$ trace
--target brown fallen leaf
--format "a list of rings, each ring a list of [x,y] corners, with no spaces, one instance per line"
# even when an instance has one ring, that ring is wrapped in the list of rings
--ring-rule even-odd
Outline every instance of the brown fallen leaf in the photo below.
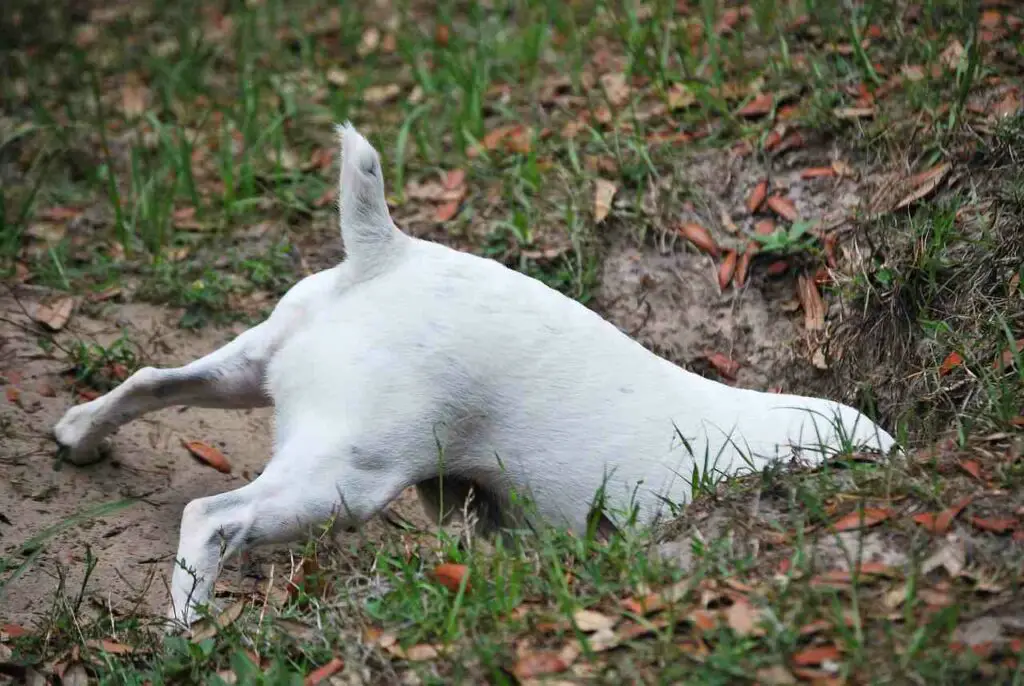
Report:
[[[893,516],[893,511],[889,508],[864,508],[863,511],[857,510],[841,518],[834,523],[835,530],[839,532],[871,527],[889,519]]]
[[[436,207],[434,214],[434,219],[436,222],[443,223],[451,220],[457,215],[460,207],[460,202],[456,200],[451,200]]]
[[[977,461],[968,459],[958,462],[958,466],[964,471],[979,480],[983,480],[982,475],[981,466]]]
[[[954,520],[965,507],[973,500],[973,496],[966,496],[955,503],[949,508],[938,513],[921,513],[912,517],[913,521],[932,533],[941,534],[947,533]]]
[[[215,617],[212,621],[204,619],[193,626],[190,635],[190,640],[194,643],[198,643],[203,641],[216,635],[220,629],[228,626],[236,621],[241,615],[245,607],[248,603],[248,599],[241,599],[226,608]]]
[[[992,367],[994,371],[999,372],[1013,368],[1016,359],[1015,354],[1024,358],[1024,337],[1016,341],[1001,352],[994,361]]]
[[[940,376],[944,376],[946,375],[955,368],[963,364],[964,360],[958,352],[954,351],[949,353],[940,366],[938,370]]]
[[[722,292],[726,289],[733,277],[737,264],[737,253],[733,250],[727,251],[723,260],[718,269],[718,283]]]
[[[746,203],[746,207],[749,213],[753,214],[759,209],[767,196],[768,184],[768,180],[762,180],[754,187],[747,199]]]
[[[862,119],[875,117],[875,108],[870,106],[861,106],[859,107],[850,107],[838,108],[833,111],[834,115],[840,119]]]
[[[804,649],[793,655],[792,660],[793,664],[800,666],[808,666],[819,665],[827,661],[838,661],[841,657],[841,653],[836,645],[825,645]]]
[[[0,637],[4,637],[5,641],[9,639],[18,638],[22,636],[29,635],[31,632],[27,629],[17,624],[11,623],[6,623],[0,626]]]
[[[588,633],[604,629],[611,629],[618,621],[618,617],[612,617],[592,610],[582,609],[573,613],[572,619],[578,629],[583,632]]]
[[[1001,534],[1016,529],[1019,523],[1017,519],[1009,517],[993,518],[971,517],[970,522],[977,528],[994,533]]]
[[[706,610],[695,610],[688,615],[689,622],[690,620],[697,629],[703,632],[710,632],[717,628],[718,624],[718,618],[716,613]]]
[[[902,209],[925,197],[935,190],[949,172],[951,164],[943,162],[924,172],[919,173],[907,180],[906,187],[910,190],[896,205],[895,209]]]
[[[740,367],[738,362],[719,352],[708,351],[703,354],[709,363],[720,375],[729,380],[735,380]]]
[[[121,89],[121,108],[123,113],[127,119],[134,119],[142,115],[146,110],[149,93],[148,88],[135,77],[130,79]]]
[[[770,219],[759,220],[755,225],[754,229],[755,235],[767,236],[772,235],[776,229],[774,221]]]
[[[45,221],[60,222],[75,219],[83,213],[82,208],[63,206],[54,206],[40,210],[36,212],[36,218]]]
[[[436,581],[453,592],[457,592],[462,584],[463,580],[468,574],[468,569],[466,565],[453,563],[445,563],[437,566],[433,571],[433,575]],[[470,592],[470,585],[467,578],[466,585],[466,592]]]
[[[700,225],[695,223],[685,223],[679,227],[678,232],[697,248],[716,257],[720,256],[720,251],[719,247],[707,229]]]
[[[776,665],[759,669],[756,673],[757,683],[766,686],[787,686],[799,683],[791,672],[781,665]]]
[[[602,88],[610,104],[615,107],[620,107],[629,99],[630,89],[624,73],[609,73],[601,76],[600,80]]]
[[[17,387],[13,386],[7,386],[5,389],[5,396],[8,402],[12,404],[17,404],[20,399],[21,395],[20,391]]]
[[[773,277],[781,276],[787,272],[789,268],[789,263],[784,260],[777,260],[768,265],[765,270],[766,275]]]
[[[304,686],[316,686],[330,677],[343,669],[345,662],[340,658],[334,657],[327,663],[308,674],[303,682]]]
[[[786,197],[779,195],[774,195],[767,198],[767,206],[777,215],[788,221],[795,221],[799,216],[794,204]]]
[[[798,298],[805,314],[804,324],[807,331],[819,331],[824,330],[826,308],[823,300],[814,281],[802,274],[798,276],[797,289]]]
[[[766,115],[772,111],[774,104],[774,97],[770,94],[762,94],[758,95],[744,106],[737,112],[738,116],[753,118]]]
[[[75,306],[75,299],[69,296],[65,296],[57,299],[49,303],[40,305],[36,310],[33,317],[36,321],[52,331],[60,331],[69,321]]]
[[[609,214],[612,206],[612,202],[618,186],[614,183],[605,179],[599,178],[595,180],[594,199],[594,217],[595,223],[600,224]]]
[[[761,612],[749,603],[745,601],[737,601],[730,606],[725,612],[725,619],[728,626],[739,636],[747,636],[756,635],[763,632],[759,627],[759,622],[761,618]]]
[[[107,639],[91,639],[86,642],[87,646],[93,649],[102,651],[111,654],[119,655],[130,654],[136,651],[133,646],[120,643]]]
[[[736,288],[743,288],[749,271],[751,261],[753,257],[757,253],[756,249],[751,249],[749,246],[739,258],[734,278],[734,283]]]
[[[231,465],[225,456],[218,450],[201,441],[188,441],[181,439],[182,445],[195,457],[218,471],[227,474],[231,473]]]
[[[575,643],[569,643],[560,650],[524,651],[518,658],[512,670],[515,677],[521,681],[541,676],[564,672],[574,663],[580,652]]]
[[[801,173],[801,178],[806,180],[810,179],[819,178],[835,177],[837,174],[835,169],[831,166],[824,167],[816,167],[804,169]]]
[[[381,105],[398,97],[401,92],[401,87],[396,83],[382,85],[370,86],[363,91],[363,100],[366,104],[373,105]]]

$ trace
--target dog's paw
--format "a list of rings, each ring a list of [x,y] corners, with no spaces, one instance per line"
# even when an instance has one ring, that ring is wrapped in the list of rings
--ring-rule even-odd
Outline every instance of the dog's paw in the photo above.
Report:
[[[53,437],[58,445],[57,455],[59,459],[81,466],[95,463],[110,454],[110,444],[97,429],[93,419],[95,412],[94,401],[70,408],[53,429]]]

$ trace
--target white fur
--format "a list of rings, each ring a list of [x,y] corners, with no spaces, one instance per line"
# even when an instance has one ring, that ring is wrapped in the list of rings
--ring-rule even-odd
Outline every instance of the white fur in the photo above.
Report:
[[[682,505],[689,500],[694,469],[732,475],[798,454],[814,463],[848,445],[836,427],[842,424],[850,442],[888,452],[894,439],[853,409],[828,400],[737,389],[692,374],[651,353],[589,309],[530,278],[491,261],[409,237],[394,227],[387,209],[380,161],[374,148],[349,125],[339,128],[342,150],[340,226],[348,256],[341,264],[300,281],[283,297],[269,319],[208,356],[176,369],[142,369],[108,395],[69,410],[54,430],[69,459],[80,464],[94,459],[106,435],[142,414],[170,405],[234,408],[275,405],[277,433],[273,456],[258,479],[235,491],[190,502],[184,510],[172,588],[172,615],[187,624],[195,619],[195,606],[209,600],[223,554],[229,555],[257,544],[295,539],[334,516],[341,527],[354,525],[378,512],[408,486],[417,485],[429,514],[442,517],[440,500],[457,509],[472,484],[489,528],[533,518],[581,531],[603,485],[607,517],[617,523],[633,505],[646,524],[664,511],[663,497]],[[513,506],[512,490],[532,501],[533,511]]]

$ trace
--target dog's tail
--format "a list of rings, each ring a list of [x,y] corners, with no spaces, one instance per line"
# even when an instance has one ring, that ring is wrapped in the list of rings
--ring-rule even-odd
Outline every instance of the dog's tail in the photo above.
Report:
[[[365,264],[372,263],[385,257],[401,234],[391,219],[386,201],[384,183],[379,155],[373,147],[350,123],[346,123],[337,127],[341,148],[339,203],[339,214],[341,235],[348,260]]]

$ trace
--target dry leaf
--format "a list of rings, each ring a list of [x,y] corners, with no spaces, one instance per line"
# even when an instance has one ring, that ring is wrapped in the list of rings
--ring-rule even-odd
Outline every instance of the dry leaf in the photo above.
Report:
[[[616,184],[610,181],[599,178],[595,180],[594,203],[594,217],[595,223],[601,224],[608,215],[611,209],[612,201],[617,190]]]
[[[798,218],[798,214],[794,204],[786,197],[778,195],[773,195],[767,199],[767,205],[777,215],[788,221],[794,221]]]
[[[363,91],[363,99],[366,104],[375,105],[379,105],[394,99],[401,93],[401,87],[397,84],[387,84],[378,86],[371,86]]]
[[[770,277],[777,277],[786,273],[789,268],[789,263],[784,260],[777,260],[768,265],[765,270],[765,274]]]
[[[135,647],[106,639],[99,640],[95,639],[91,639],[86,642],[87,646],[93,649],[116,655],[130,654],[135,651]]]
[[[349,79],[347,73],[337,68],[329,68],[326,74],[326,78],[329,83],[337,87],[342,87],[347,85]]]
[[[145,85],[135,80],[131,80],[123,86],[121,92],[122,110],[126,118],[130,119],[134,119],[142,115],[146,110],[146,105],[149,93]]]
[[[833,645],[824,645],[805,649],[793,655],[792,661],[795,665],[802,666],[806,666],[819,665],[824,662],[829,661],[838,661],[841,657],[841,653],[837,647]]]
[[[940,62],[949,69],[955,70],[958,66],[963,57],[964,51],[964,47],[957,39],[953,39],[942,52],[940,56]]]
[[[761,614],[759,610],[755,608],[747,602],[743,601],[739,601],[734,603],[726,610],[725,615],[726,622],[731,629],[739,636],[748,636],[757,634],[762,632],[758,626]]]
[[[748,249],[739,258],[734,279],[735,286],[738,288],[742,288],[745,283],[751,260],[755,252]]]
[[[893,511],[888,508],[864,508],[864,511],[857,510],[843,517],[835,522],[834,526],[835,530],[841,532],[874,526],[892,517]]]
[[[958,466],[966,472],[978,480],[982,480],[981,466],[976,460],[963,460],[958,463]]]
[[[721,353],[708,351],[703,356],[720,375],[729,380],[735,380],[740,366],[738,362]]]
[[[434,220],[441,223],[449,221],[457,215],[460,207],[460,202],[456,200],[453,200],[438,206],[435,211],[434,216]]]
[[[1015,359],[1015,352],[1024,358],[1024,337],[1015,341],[1011,347],[1007,347],[994,361],[992,367],[994,371],[999,372],[1010,369],[1014,366]]]
[[[875,107],[846,107],[844,108],[838,108],[834,110],[834,115],[840,119],[859,119],[872,118],[875,114]]]
[[[219,450],[200,441],[188,441],[181,439],[182,444],[192,455],[208,465],[221,472],[227,474],[231,473],[231,466],[228,460]]]
[[[1021,110],[1023,104],[1019,92],[1015,90],[1011,90],[1000,100],[992,105],[990,114],[997,119],[1014,116]]]
[[[901,73],[906,80],[913,82],[922,81],[925,77],[924,68],[919,65],[904,65],[901,69]]]
[[[72,314],[74,308],[75,302],[74,298],[67,296],[58,299],[47,304],[43,304],[38,307],[34,315],[35,321],[43,325],[52,331],[60,331],[68,322]]]
[[[826,311],[824,302],[814,281],[801,274],[798,278],[797,288],[799,300],[805,314],[804,324],[807,331],[820,331],[825,329],[825,315]]]
[[[625,75],[620,73],[602,74],[600,81],[603,89],[611,105],[617,107],[621,106],[628,100],[630,91]]]
[[[617,622],[617,618],[611,617],[595,611],[583,609],[576,611],[573,615],[573,621],[579,630],[588,633],[594,632],[599,630],[612,628]]]
[[[724,259],[720,265],[718,271],[718,283],[722,291],[725,290],[732,279],[737,265],[737,253],[733,249],[726,252]]]
[[[825,167],[816,167],[804,169],[801,173],[801,178],[807,180],[809,179],[833,177],[837,175],[836,170],[831,166],[827,166]]]
[[[89,682],[89,678],[84,664],[80,662],[76,662],[67,667],[61,677],[60,681],[63,686],[88,686]]]
[[[774,222],[770,219],[759,220],[755,225],[754,229],[755,235],[767,236],[772,235],[775,231],[776,228]]]
[[[358,44],[356,50],[357,54],[361,57],[365,57],[378,49],[381,39],[381,33],[378,28],[371,26],[364,31]]]
[[[303,683],[306,686],[315,686],[343,669],[344,665],[344,661],[340,658],[334,656],[329,662],[307,675]]]
[[[720,249],[708,230],[699,224],[691,223],[686,223],[679,227],[678,232],[696,247],[716,257],[720,255]]]
[[[1005,533],[1014,529],[1018,526],[1018,519],[1006,517],[1000,518],[993,518],[971,517],[969,521],[976,527],[983,530],[999,534]]]
[[[762,116],[770,113],[774,105],[774,97],[770,94],[759,94],[738,111],[739,116],[752,118]]]
[[[935,190],[948,173],[951,167],[949,163],[941,163],[930,169],[916,175],[907,180],[906,185],[909,191],[902,200],[897,203],[895,209],[902,209],[923,198]]]
[[[780,665],[759,669],[756,674],[757,682],[766,686],[788,686],[797,683],[796,678],[784,667]]]
[[[569,668],[579,655],[579,649],[573,642],[557,651],[552,650],[531,652],[526,650],[519,657],[512,670],[515,677],[521,681],[541,676],[563,672]]]
[[[696,103],[696,96],[683,84],[675,84],[667,91],[667,105],[670,110],[684,109]]]
[[[468,574],[468,569],[466,565],[451,563],[444,563],[436,567],[433,571],[433,575],[436,581],[453,592],[457,592],[463,580]],[[467,578],[466,585],[466,592],[470,592],[470,585]]]
[[[961,355],[957,352],[954,351],[949,353],[945,359],[941,364],[938,371],[940,376],[946,375],[956,367],[962,365],[964,361]]]
[[[717,628],[718,624],[718,619],[716,613],[706,610],[695,610],[688,615],[689,622],[690,620],[697,629],[703,632],[710,632]]]
[[[215,617],[213,621],[203,620],[199,623],[193,626],[190,636],[192,643],[198,643],[216,635],[219,630],[235,622],[241,615],[247,602],[246,598],[235,602]]]
[[[764,201],[767,195],[768,185],[767,180],[762,180],[755,186],[747,200],[746,205],[748,212],[752,214],[756,212]]]
[[[913,517],[914,521],[933,533],[944,534],[948,531],[952,523],[962,510],[973,500],[973,496],[966,496],[955,503],[949,508],[939,513],[922,513]]]

